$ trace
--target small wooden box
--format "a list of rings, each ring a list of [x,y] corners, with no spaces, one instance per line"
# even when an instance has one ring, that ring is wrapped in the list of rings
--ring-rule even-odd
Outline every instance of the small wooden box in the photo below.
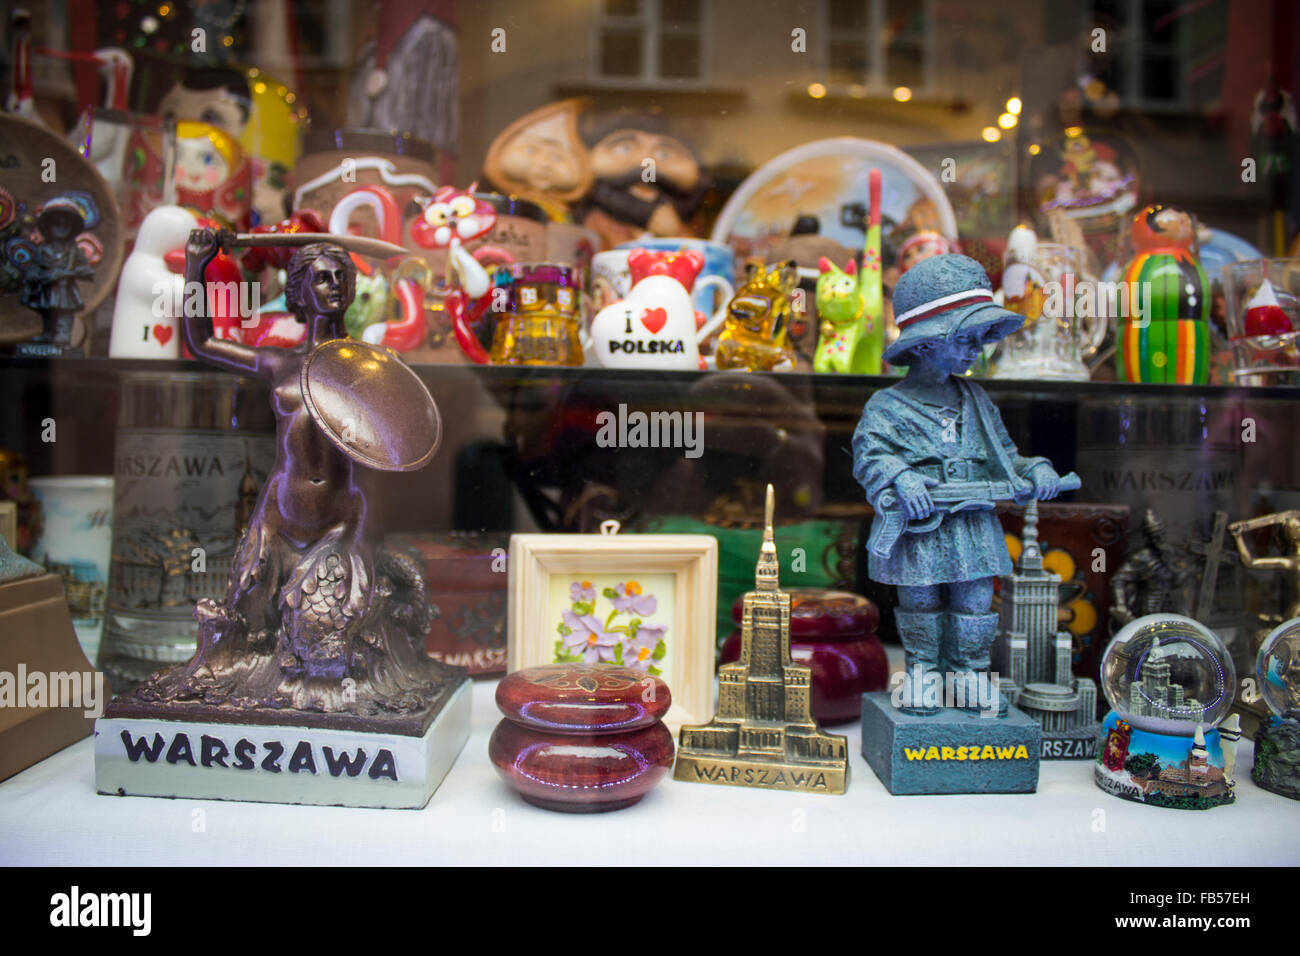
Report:
[[[431,601],[439,611],[426,637],[426,650],[432,658],[469,669],[471,676],[506,673],[507,653],[506,619],[508,583],[507,560],[508,534],[457,532],[437,534],[404,534],[387,536],[386,548],[407,554],[419,563],[425,574]]]

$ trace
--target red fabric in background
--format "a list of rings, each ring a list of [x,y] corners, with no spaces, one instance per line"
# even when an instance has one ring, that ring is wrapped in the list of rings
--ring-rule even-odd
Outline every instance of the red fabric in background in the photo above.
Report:
[[[1230,0],[1226,57],[1222,93],[1222,109],[1225,120],[1227,139],[1233,155],[1244,158],[1250,154],[1250,120],[1255,97],[1266,85],[1270,63],[1280,88],[1288,91],[1295,98],[1296,58],[1300,40],[1297,30],[1300,20],[1294,0]]]
[[[100,47],[97,31],[95,0],[67,0],[67,21],[68,27],[67,50],[77,52],[90,53]],[[71,69],[79,105],[101,103],[101,83],[96,65],[86,62],[72,62]]]

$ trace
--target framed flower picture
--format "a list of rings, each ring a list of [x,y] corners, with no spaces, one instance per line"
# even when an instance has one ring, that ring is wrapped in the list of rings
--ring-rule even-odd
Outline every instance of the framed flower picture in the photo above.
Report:
[[[675,729],[683,723],[708,721],[713,711],[715,605],[717,582],[717,540],[710,535],[601,534],[586,535],[524,534],[511,536],[509,553],[508,670],[560,662],[620,665],[662,678],[669,686],[674,701],[664,721]]]

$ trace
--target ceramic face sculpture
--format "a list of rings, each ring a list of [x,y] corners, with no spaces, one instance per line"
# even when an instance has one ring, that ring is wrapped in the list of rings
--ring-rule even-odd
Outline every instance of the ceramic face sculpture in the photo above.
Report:
[[[901,335],[885,350],[885,360],[909,368],[901,383],[875,393],[867,403],[853,437],[853,472],[876,511],[869,543],[869,575],[874,581],[898,586],[899,606],[895,617],[908,662],[901,707],[908,713],[933,714],[938,706],[921,695],[935,674],[951,674],[967,689],[963,709],[1006,708],[989,679],[990,647],[996,635],[999,615],[990,612],[994,576],[1010,574],[1012,567],[1002,530],[993,510],[995,500],[1049,499],[1078,480],[1064,481],[1045,458],[1020,456],[988,396],[976,383],[962,377],[986,344],[1020,327],[1021,317],[994,305],[989,279],[979,264],[965,256],[948,254],[921,261],[900,279],[893,298]]]
[[[618,114],[611,116],[585,118],[582,131],[589,148],[588,158],[594,183],[583,203],[582,223],[600,234],[609,248],[647,233],[657,236],[680,236],[692,234],[684,223],[694,212],[703,195],[704,175],[698,159],[680,140],[669,134],[659,117]]]
[[[589,190],[592,178],[586,150],[578,133],[577,120],[584,103],[580,100],[570,99],[547,105],[531,112],[512,123],[491,144],[484,165],[488,177],[504,192],[529,199],[542,205],[554,219],[566,217],[570,206]]]

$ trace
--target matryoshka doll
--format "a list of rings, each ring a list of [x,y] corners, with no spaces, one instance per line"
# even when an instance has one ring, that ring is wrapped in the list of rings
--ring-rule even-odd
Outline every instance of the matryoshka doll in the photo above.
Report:
[[[1123,274],[1123,282],[1130,291],[1128,315],[1118,318],[1117,368],[1119,380],[1148,383],[1204,384],[1209,381],[1211,293],[1209,279],[1191,251],[1195,232],[1191,217],[1183,211],[1152,204],[1133,219],[1132,234],[1135,255]]]
[[[175,182],[177,204],[190,209],[200,215],[209,216],[238,231],[247,231],[251,225],[252,201],[252,170],[237,141],[225,132],[207,123],[183,121],[177,124],[177,154]]]

